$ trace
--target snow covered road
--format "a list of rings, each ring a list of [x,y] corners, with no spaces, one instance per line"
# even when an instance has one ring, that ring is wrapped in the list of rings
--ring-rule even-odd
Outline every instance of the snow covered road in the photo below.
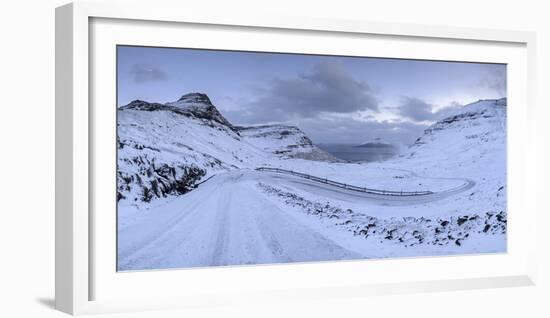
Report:
[[[232,265],[337,260],[366,258],[360,253],[347,249],[334,240],[335,235],[328,235],[302,217],[292,214],[292,210],[283,208],[272,201],[257,185],[260,182],[308,191],[344,202],[350,200],[381,200],[382,204],[416,204],[419,198],[389,198],[385,196],[377,196],[346,192],[342,189],[335,189],[290,176],[285,176],[248,170],[239,170],[215,176],[193,191],[147,211],[128,222],[120,223],[118,234],[118,270],[134,270]],[[430,195],[431,200],[437,200],[456,193],[452,191],[447,193]]]
[[[149,211],[146,216],[132,224],[119,230],[118,244],[119,250],[118,270],[132,270],[240,264],[254,264],[349,259],[362,258],[359,254],[347,250],[323,235],[300,222],[268,200],[255,185],[253,180],[243,178],[243,174],[229,173],[214,178],[196,190],[154,210]]]

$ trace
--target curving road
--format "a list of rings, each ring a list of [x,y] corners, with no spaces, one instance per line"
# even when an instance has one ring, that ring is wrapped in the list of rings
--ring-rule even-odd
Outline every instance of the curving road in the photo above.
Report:
[[[352,202],[356,202],[358,199],[368,201],[371,203],[382,205],[409,205],[426,203],[441,200],[473,188],[476,184],[474,180],[463,178],[440,178],[419,176],[414,172],[405,170],[401,170],[419,178],[428,179],[453,180],[463,181],[461,185],[456,187],[450,188],[446,190],[415,196],[394,196],[372,193],[364,193],[345,189],[340,187],[311,180],[296,176],[285,174],[281,174],[270,172],[263,172],[270,175],[272,179],[277,180],[279,185],[287,183],[290,183],[301,190],[314,194],[341,201]]]
[[[390,197],[382,195],[363,194],[329,186],[291,176],[246,170],[238,170],[215,176],[190,193],[176,198],[167,204],[153,208],[129,224],[119,227],[118,236],[118,270],[135,270],[271,263],[337,260],[365,258],[360,252],[347,249],[332,236],[327,234],[303,218],[299,218],[283,207],[277,204],[256,186],[259,181],[272,185],[295,188],[338,200],[366,200],[388,204],[416,204],[420,202],[418,197]],[[426,196],[421,196],[421,200],[438,200],[465,190],[476,184],[468,182],[466,186]]]

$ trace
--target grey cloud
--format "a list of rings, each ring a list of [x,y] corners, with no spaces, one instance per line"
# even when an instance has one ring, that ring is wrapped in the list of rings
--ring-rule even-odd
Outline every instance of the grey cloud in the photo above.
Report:
[[[231,122],[242,124],[267,123],[279,123],[297,126],[302,130],[316,143],[359,144],[380,137],[389,142],[399,145],[410,145],[418,138],[429,125],[423,122],[400,121],[402,122],[378,121],[366,116],[364,120],[349,118],[342,118],[331,116],[327,119],[326,116],[310,118],[297,118],[286,120],[275,120],[275,118],[282,118],[286,116],[279,110],[259,112],[255,114],[251,114],[234,111],[224,112],[224,114]],[[245,119],[253,117],[254,123]],[[240,122],[236,121],[238,119],[245,120]]]
[[[481,85],[489,89],[494,91],[500,95],[505,98],[507,90],[507,70],[505,65],[483,65],[482,67],[486,70],[485,74],[481,80]]]
[[[425,101],[418,98],[404,97],[401,103],[397,108],[397,112],[400,116],[416,121],[429,121],[433,120],[435,115],[432,111],[435,105],[430,104]]]
[[[378,111],[378,102],[374,96],[372,90],[366,82],[357,80],[348,73],[341,64],[333,62],[317,64],[309,73],[301,75],[295,78],[289,78],[283,79],[279,78],[271,80],[267,86],[257,89],[258,97],[246,105],[245,110],[241,110],[239,121],[250,123],[269,121],[282,121],[294,118],[313,118],[322,113],[350,113],[362,110],[369,110]]]
[[[165,80],[167,77],[166,73],[162,70],[151,65],[143,64],[133,64],[129,72],[132,78],[135,83],[141,83],[155,81]]]
[[[435,113],[435,120],[440,120],[444,118],[448,117],[454,114],[455,114],[458,109],[463,107],[464,105],[461,104],[457,102],[452,102],[451,104],[440,109],[436,112]]]
[[[391,142],[397,145],[410,145],[421,135],[428,125],[421,123],[406,122],[372,121],[362,121],[346,119],[324,119],[320,120],[305,120],[298,122],[291,122],[303,130],[314,142],[327,143],[358,144],[380,137],[386,141]]]
[[[395,108],[397,114],[405,118],[416,122],[429,121],[435,121],[443,118],[449,115],[453,112],[458,108],[463,106],[455,102],[447,106],[435,111],[435,105],[429,103],[419,98],[403,97],[401,104]]]

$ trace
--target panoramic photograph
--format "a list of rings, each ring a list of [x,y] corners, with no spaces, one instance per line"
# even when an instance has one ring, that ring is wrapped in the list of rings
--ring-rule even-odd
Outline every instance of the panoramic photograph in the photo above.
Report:
[[[507,249],[506,123],[507,69],[505,64],[260,52],[130,46],[117,46],[117,194],[117,254],[117,271],[123,271],[378,259],[391,258],[505,253]]]

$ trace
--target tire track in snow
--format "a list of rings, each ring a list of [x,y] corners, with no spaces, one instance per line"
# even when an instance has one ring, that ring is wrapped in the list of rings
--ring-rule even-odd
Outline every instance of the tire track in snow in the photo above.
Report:
[[[264,193],[259,191],[257,187],[251,188],[250,191],[254,191],[258,195],[254,198],[261,198],[261,202],[263,209],[263,213],[255,214],[255,221],[262,236],[264,242],[271,252],[274,258],[273,262],[295,262],[349,259],[363,258],[362,256],[343,247],[315,230],[309,226],[300,222],[289,214],[282,210],[269,199]]]
[[[231,225],[231,215],[229,215],[232,209],[227,208],[232,205],[232,193],[229,193],[223,189],[221,189],[219,198],[217,200],[218,205],[217,210],[216,224],[213,230],[216,232],[213,249],[212,247],[213,254],[210,265],[215,266],[223,265],[223,258],[227,253],[227,247],[230,238],[229,233]],[[242,175],[230,179],[231,182],[235,182],[239,180]]]
[[[202,188],[208,191],[201,191],[197,196],[200,197],[187,207],[180,207],[173,217],[163,219],[163,215],[154,215],[155,211],[151,211],[147,218],[138,224],[132,225],[118,233],[118,268],[132,268],[131,264],[142,263],[144,258],[149,258],[151,263],[152,257],[151,253],[147,253],[148,250],[152,250],[156,247],[162,246],[166,247],[166,244],[174,237],[170,234],[185,221],[200,212],[200,209],[197,209],[203,201],[208,199],[216,190],[215,186],[209,189]],[[142,232],[142,228],[149,229],[153,229],[146,235],[140,235],[137,240],[128,242],[126,247],[120,245],[124,242],[131,239],[124,237],[137,232]],[[157,219],[162,221],[155,226],[147,221],[153,215]],[[183,239],[186,237],[179,236]]]

